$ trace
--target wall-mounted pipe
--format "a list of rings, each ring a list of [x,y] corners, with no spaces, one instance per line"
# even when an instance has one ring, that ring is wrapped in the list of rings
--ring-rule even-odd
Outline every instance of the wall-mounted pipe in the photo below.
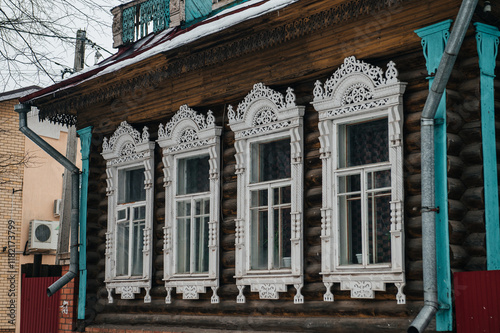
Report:
[[[71,228],[70,261],[69,271],[50,286],[48,287],[47,292],[48,296],[51,296],[78,275],[78,230],[79,208],[79,178],[80,170],[70,161],[53,147],[34,132],[34,131],[27,127],[27,113],[31,110],[30,106],[22,104],[15,105],[15,111],[19,113],[19,127],[20,131],[52,157],[66,168],[71,174],[72,187],[71,206]]]
[[[426,329],[439,307],[437,296],[437,284],[436,271],[435,214],[437,210],[435,206],[434,177],[434,118],[451,73],[451,72],[477,4],[477,0],[463,0],[461,6],[439,65],[421,116],[421,144],[422,212],[422,241],[423,263],[424,306],[421,310],[408,329],[408,333],[422,332]]]

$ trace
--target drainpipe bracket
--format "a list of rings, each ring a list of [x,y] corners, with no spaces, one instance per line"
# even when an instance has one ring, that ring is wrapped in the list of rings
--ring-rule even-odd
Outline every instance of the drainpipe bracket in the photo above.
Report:
[[[430,207],[424,206],[426,207],[421,207],[421,212],[434,212],[439,213],[440,210],[439,207]]]
[[[444,123],[444,119],[442,118],[435,118],[435,122],[434,120],[435,125],[443,125]]]
[[[439,310],[448,310],[452,307],[448,304],[442,303],[440,303],[438,309]]]

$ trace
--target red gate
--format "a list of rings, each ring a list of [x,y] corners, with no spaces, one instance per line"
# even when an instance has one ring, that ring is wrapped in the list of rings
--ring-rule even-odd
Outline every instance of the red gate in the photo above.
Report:
[[[60,291],[59,291],[51,297],[47,297],[47,288],[60,277],[37,277],[27,278],[23,273],[21,285],[21,316],[20,333],[57,333],[58,328]]]

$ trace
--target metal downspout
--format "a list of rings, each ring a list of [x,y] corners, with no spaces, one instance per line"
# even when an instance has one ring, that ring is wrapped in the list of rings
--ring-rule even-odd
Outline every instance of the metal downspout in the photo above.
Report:
[[[408,329],[408,333],[422,332],[426,329],[439,307],[437,295],[437,288],[435,228],[436,214],[434,184],[434,118],[458,54],[476,6],[478,0],[463,0],[461,6],[439,65],[421,116],[421,155],[422,231],[423,272],[424,294],[424,306],[421,310]]]
[[[71,208],[71,228],[70,261],[69,271],[63,276],[46,289],[49,297],[51,296],[78,275],[78,230],[79,208],[79,178],[80,170],[70,161],[28,127],[27,126],[27,114],[31,109],[31,107],[23,104],[19,104],[15,106],[15,111],[19,113],[19,130],[52,157],[66,168],[72,175],[71,181],[72,185]]]

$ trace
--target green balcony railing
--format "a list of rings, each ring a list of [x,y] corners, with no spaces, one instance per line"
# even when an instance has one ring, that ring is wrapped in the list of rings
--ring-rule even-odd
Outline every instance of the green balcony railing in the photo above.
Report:
[[[169,27],[170,19],[170,15],[169,0],[148,0],[124,9],[122,13],[122,40],[123,44],[133,42],[142,38],[152,32],[158,32]]]

